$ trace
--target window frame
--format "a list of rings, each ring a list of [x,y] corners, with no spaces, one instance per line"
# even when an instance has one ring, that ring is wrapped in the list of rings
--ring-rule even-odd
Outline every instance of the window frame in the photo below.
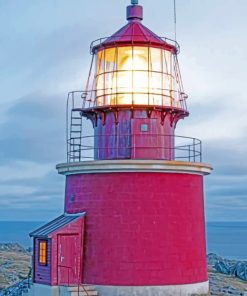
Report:
[[[48,240],[42,239],[44,240],[38,240],[38,264],[42,266],[47,266],[48,264]],[[45,247],[40,246],[43,244],[45,244]]]

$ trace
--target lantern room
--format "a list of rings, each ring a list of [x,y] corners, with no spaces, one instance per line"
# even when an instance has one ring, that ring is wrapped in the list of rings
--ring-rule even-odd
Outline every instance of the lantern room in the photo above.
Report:
[[[91,50],[93,57],[92,63],[95,72],[92,79],[90,76],[91,86],[88,90],[87,100],[91,102],[91,106],[97,107],[108,106],[123,106],[127,105],[158,106],[174,108],[178,108],[186,110],[186,96],[183,91],[183,87],[177,57],[179,50],[179,45],[174,41],[165,38],[159,37],[143,25],[141,22],[143,18],[143,10],[141,6],[137,5],[132,5],[127,7],[127,16],[128,24],[108,38],[98,40],[92,43]]]
[[[109,48],[100,49],[96,54],[95,82],[96,84],[95,103],[96,106],[117,105],[135,105],[158,106],[166,106],[180,108],[185,108],[184,100],[185,96],[182,92],[182,85],[176,55],[169,50],[165,49],[165,44],[160,44],[160,47],[154,47],[149,44],[131,46],[116,44],[117,46]]]

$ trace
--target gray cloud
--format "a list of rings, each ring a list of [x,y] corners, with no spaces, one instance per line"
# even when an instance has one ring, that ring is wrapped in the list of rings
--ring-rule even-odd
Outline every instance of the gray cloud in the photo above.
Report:
[[[7,220],[9,212],[17,219],[30,219],[45,220],[58,214],[63,210],[64,178],[56,173],[54,164],[65,161],[65,111],[66,95],[69,90],[84,88],[90,62],[89,45],[91,41],[100,37],[108,36],[124,24],[126,3],[114,0],[104,1],[90,2],[85,3],[80,0],[66,1],[37,0],[33,2],[26,0],[0,1],[0,83],[1,87],[0,114],[0,161],[2,169],[0,167],[0,217]],[[203,5],[197,0],[186,1],[178,0],[178,34],[182,48],[180,59],[185,88],[189,95],[188,105],[191,116],[178,125],[177,134],[199,137],[203,140],[203,159],[214,166],[214,173],[205,180],[207,220],[246,220],[245,213],[247,202],[245,195],[247,191],[247,166],[245,156],[247,150],[245,113],[246,101],[243,86],[246,75],[246,62],[245,55],[247,43],[243,36],[246,25],[246,14],[247,4],[245,0],[239,0],[238,5],[232,0],[207,1]],[[145,14],[145,24],[160,35],[173,36],[172,3],[160,0],[154,5],[152,1],[142,0]],[[159,21],[152,17],[159,14]],[[222,12],[225,17],[218,19]]]
[[[56,102],[60,99],[59,96],[47,96],[38,94],[34,94],[19,99],[6,113],[7,121],[0,126],[1,139],[0,140],[1,149],[0,158],[2,164],[11,161],[20,160],[24,161],[45,162],[55,162],[65,160],[65,99],[63,104],[57,104]]]

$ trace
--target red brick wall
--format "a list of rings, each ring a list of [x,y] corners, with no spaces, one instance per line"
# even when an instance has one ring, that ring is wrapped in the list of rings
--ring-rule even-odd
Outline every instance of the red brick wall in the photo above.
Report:
[[[162,173],[110,173],[106,174],[84,174],[67,176],[65,211],[71,213],[87,211],[86,226],[84,267],[84,282],[90,284],[115,285],[160,285],[183,284],[202,282],[207,280],[204,220],[203,189],[203,180],[202,176],[190,174]]]

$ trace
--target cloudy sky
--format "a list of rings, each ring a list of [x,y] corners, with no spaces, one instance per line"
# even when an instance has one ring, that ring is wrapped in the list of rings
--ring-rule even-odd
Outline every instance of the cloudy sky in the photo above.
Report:
[[[0,136],[0,220],[35,220],[46,221],[59,215],[63,210],[64,186],[64,177],[57,174],[54,165],[65,161],[65,108],[67,91],[84,88],[91,59],[89,52],[89,45],[92,40],[110,35],[125,24],[125,10],[128,0],[0,0]],[[214,173],[205,180],[206,217],[208,221],[247,221],[247,140],[246,136],[247,128],[246,112],[247,106],[246,82],[247,76],[247,41],[246,37],[247,25],[247,0],[177,0],[178,38],[182,50],[179,59],[186,92],[190,95],[188,103],[191,116],[179,125],[177,134],[197,137],[203,140],[204,161],[214,164]],[[140,0],[144,7],[144,24],[159,35],[173,38],[173,0]]]

